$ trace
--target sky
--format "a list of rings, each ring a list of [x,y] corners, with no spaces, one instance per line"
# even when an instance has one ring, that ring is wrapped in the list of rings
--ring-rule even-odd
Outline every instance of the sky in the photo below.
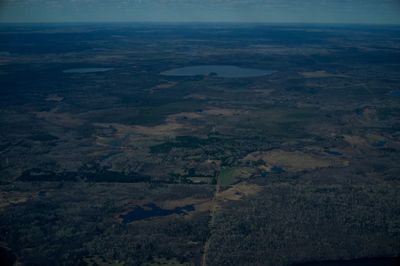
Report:
[[[124,22],[128,21],[139,22],[235,22],[298,23],[346,23],[369,24],[400,24],[400,0],[0,0],[0,22]]]

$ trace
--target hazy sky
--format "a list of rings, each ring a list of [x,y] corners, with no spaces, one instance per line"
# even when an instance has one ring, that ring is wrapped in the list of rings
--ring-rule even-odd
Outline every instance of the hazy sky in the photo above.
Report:
[[[400,24],[400,0],[0,0],[0,22],[66,22],[107,21],[151,21],[160,22],[164,21],[173,22],[191,21],[202,22],[296,22],[345,23],[363,23]]]

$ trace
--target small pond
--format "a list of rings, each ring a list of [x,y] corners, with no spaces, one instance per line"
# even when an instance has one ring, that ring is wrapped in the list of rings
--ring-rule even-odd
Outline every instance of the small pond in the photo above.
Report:
[[[197,76],[201,75],[204,76],[213,76],[225,78],[239,78],[256,77],[268,75],[272,74],[275,71],[258,69],[248,68],[244,68],[236,66],[228,65],[202,65],[200,66],[192,66],[180,68],[172,69],[161,73],[161,75],[168,76]]]
[[[342,156],[343,154],[335,150],[331,150],[327,149],[329,150],[325,150],[325,154],[326,153],[330,155],[337,156]]]
[[[285,172],[283,168],[279,166],[274,165],[273,167],[272,165],[271,172],[271,173],[276,174],[281,174]]]
[[[390,92],[389,95],[389,96],[396,97],[400,97],[400,90],[394,90]]]

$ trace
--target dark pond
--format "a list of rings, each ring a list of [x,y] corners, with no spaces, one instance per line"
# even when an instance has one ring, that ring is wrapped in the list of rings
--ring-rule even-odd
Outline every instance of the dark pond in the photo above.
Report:
[[[3,247],[0,247],[0,265],[7,266],[13,266],[15,263],[17,258],[16,257],[11,251]]]
[[[173,214],[186,215],[190,212],[195,210],[196,209],[192,205],[188,205],[181,207],[177,207],[174,209],[163,209],[159,207],[155,204],[154,203],[151,203],[144,205],[144,207],[137,206],[131,211],[126,214],[120,216],[123,220],[123,224],[127,224],[132,222],[134,221],[141,220],[153,217],[159,217],[168,216]]]
[[[348,260],[336,261],[314,262],[310,263],[298,264],[295,266],[396,266],[400,265],[400,258],[368,258],[364,259]]]
[[[201,75],[210,76],[214,76],[226,78],[237,78],[256,77],[268,75],[273,73],[275,71],[268,70],[245,68],[235,66],[227,65],[204,65],[200,66],[193,66],[173,69],[161,73],[161,75],[170,76],[196,76]]]
[[[385,147],[386,143],[386,141],[382,140],[378,140],[380,141],[377,141],[373,143],[372,142],[372,146],[376,147],[381,148]]]
[[[390,92],[389,95],[389,96],[396,97],[400,97],[400,90],[394,90]]]
[[[325,150],[325,154],[326,152],[327,154],[335,156],[339,156],[343,155],[343,154],[337,151],[333,150]]]
[[[281,174],[285,172],[284,169],[278,166],[272,166],[271,171],[271,173],[276,174]]]
[[[109,71],[114,69],[112,68],[74,68],[72,69],[68,69],[63,71],[63,73],[91,73],[104,72]]]

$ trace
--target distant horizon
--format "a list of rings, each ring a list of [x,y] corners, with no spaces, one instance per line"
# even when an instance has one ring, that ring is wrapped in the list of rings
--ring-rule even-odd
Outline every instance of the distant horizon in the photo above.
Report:
[[[400,27],[400,23],[378,23],[356,22],[273,22],[243,21],[245,22],[237,21],[102,21],[97,21],[33,21],[18,21],[16,22],[0,21],[0,25],[14,25],[23,24],[48,25],[63,24],[67,24],[71,25],[76,24],[84,25],[85,24],[167,24],[171,25],[182,24],[201,24],[208,25],[226,24],[255,25],[306,25],[313,26],[311,25],[320,26],[345,26],[349,25],[354,26],[385,26]]]
[[[116,23],[120,22],[125,23],[230,23],[286,23],[309,24],[354,24],[377,25],[400,25],[400,1],[396,0],[304,0],[300,1],[294,0],[189,0],[184,1],[179,0],[74,0],[1,0],[0,5],[0,23]]]

